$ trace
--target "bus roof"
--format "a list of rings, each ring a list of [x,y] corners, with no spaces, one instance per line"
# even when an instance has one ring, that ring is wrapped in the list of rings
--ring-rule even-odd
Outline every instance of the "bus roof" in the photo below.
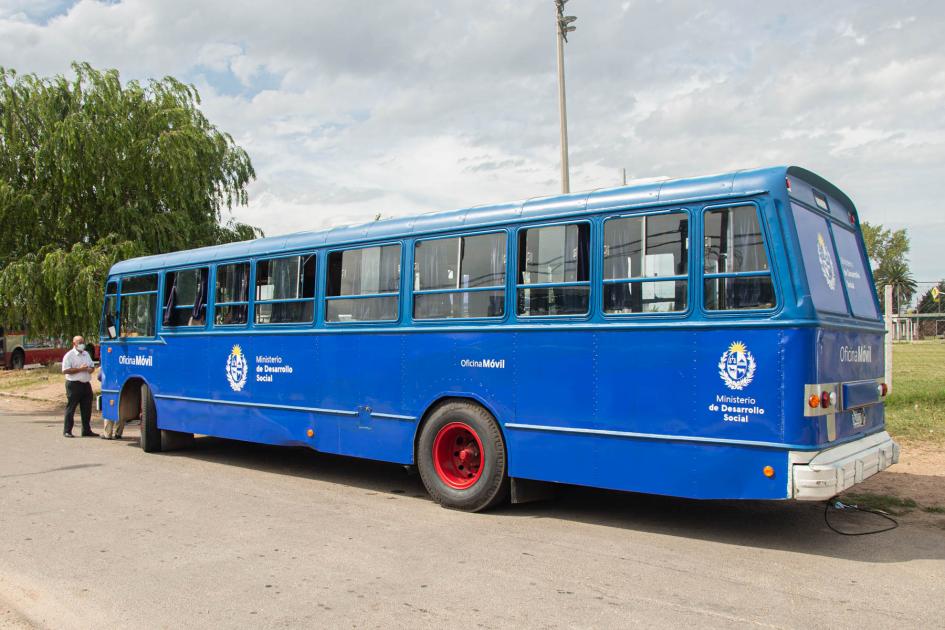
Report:
[[[475,229],[494,225],[662,204],[683,203],[704,199],[721,199],[765,192],[784,186],[785,175],[792,174],[831,193],[853,209],[853,203],[841,191],[816,174],[796,166],[780,166],[683,179],[672,179],[576,193],[529,199],[522,201],[387,219],[351,226],[340,226],[324,230],[303,232],[130,259],[116,263],[110,270],[109,276],[308,249],[431,234],[459,229]]]

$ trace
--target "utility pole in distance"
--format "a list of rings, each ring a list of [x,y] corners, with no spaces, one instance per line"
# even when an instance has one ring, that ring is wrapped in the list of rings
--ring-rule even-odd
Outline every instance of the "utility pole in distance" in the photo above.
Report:
[[[571,24],[578,19],[574,16],[564,16],[564,5],[569,0],[554,0],[556,12],[557,48],[557,62],[559,97],[560,130],[561,140],[561,161],[562,193],[570,193],[567,127],[564,68],[564,45],[567,41],[567,33],[575,31],[576,27]]]

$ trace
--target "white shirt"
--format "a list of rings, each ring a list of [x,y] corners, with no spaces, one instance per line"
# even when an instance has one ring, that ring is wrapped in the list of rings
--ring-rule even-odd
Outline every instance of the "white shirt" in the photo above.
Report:
[[[74,348],[64,355],[62,362],[62,372],[68,369],[94,365],[89,353],[85,351],[79,352]],[[91,374],[86,371],[65,375],[66,381],[90,382],[91,378]]]

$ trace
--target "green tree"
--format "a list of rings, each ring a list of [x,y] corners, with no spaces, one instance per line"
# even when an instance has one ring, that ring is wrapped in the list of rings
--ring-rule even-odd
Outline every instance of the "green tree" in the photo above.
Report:
[[[909,303],[916,290],[917,285],[906,263],[901,260],[884,261],[874,273],[874,277],[878,290],[882,293],[882,287],[890,284],[893,288],[893,311],[897,313],[901,312],[903,307]]]
[[[915,293],[916,285],[909,269],[908,258],[910,243],[906,229],[892,230],[884,228],[880,223],[875,225],[862,221],[861,226],[865,245],[870,261],[881,304],[885,305],[884,286],[892,283],[894,290],[893,311],[899,312],[900,304],[907,304]]]
[[[880,224],[874,225],[862,221],[861,225],[864,241],[869,257],[874,269],[878,268],[885,261],[891,262],[895,260],[904,261],[910,248],[909,238],[905,228],[893,231],[885,228]]]
[[[0,251],[0,321],[13,326],[27,321],[34,334],[69,335],[78,332],[95,335],[106,270],[119,259],[253,238],[262,234],[258,229],[224,216],[224,211],[247,202],[246,186],[255,176],[249,156],[230,136],[213,126],[200,110],[198,90],[173,78],[122,84],[116,70],[99,71],[84,63],[72,65],[74,77],[40,78],[0,67],[0,224],[5,232]]]

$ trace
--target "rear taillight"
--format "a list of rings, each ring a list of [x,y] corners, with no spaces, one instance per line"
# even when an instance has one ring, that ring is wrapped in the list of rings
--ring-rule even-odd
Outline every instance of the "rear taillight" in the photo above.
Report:
[[[835,413],[839,410],[840,394],[836,384],[817,384],[806,386],[805,396],[806,404],[804,411],[805,416],[811,417],[828,415]]]
[[[881,397],[886,397],[888,393],[889,389],[887,384],[884,382],[879,385],[878,389]]]

